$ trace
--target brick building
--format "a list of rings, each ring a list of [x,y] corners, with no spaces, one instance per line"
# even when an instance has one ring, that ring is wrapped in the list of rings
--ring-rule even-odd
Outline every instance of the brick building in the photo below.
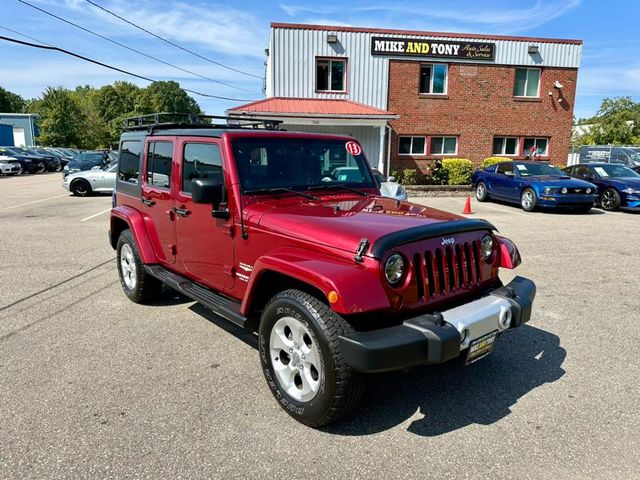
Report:
[[[576,40],[460,34],[272,23],[266,64],[266,99],[228,110],[229,115],[266,117],[283,120],[287,129],[351,134],[359,138],[371,163],[386,172],[399,168],[421,168],[424,172],[430,163],[439,158],[469,158],[476,166],[489,155],[523,159],[527,153],[560,164],[566,162],[569,146],[577,78],[583,42]]]

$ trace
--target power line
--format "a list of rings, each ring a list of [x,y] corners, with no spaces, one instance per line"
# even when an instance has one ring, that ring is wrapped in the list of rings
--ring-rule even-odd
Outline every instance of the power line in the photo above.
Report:
[[[47,44],[36,39],[32,39],[42,44],[37,44],[16,39],[0,35],[0,40],[2,40],[18,44],[46,50],[50,50],[57,51],[97,65],[137,78],[151,82],[158,82],[158,80],[131,72],[81,55],[64,49]],[[184,91],[200,96],[205,97],[231,101],[247,102],[251,100],[232,98],[209,94],[183,88]],[[0,28],[6,28],[0,26]]]
[[[216,65],[225,68],[229,70],[249,76],[263,80],[265,77],[260,76],[240,70],[210,59],[184,47],[142,27],[131,21],[100,5],[91,0],[85,0],[90,4],[119,19],[128,24],[160,40],[192,55]]]
[[[105,36],[91,30],[36,6],[24,0],[17,0],[21,3],[59,20],[100,38],[126,49],[133,52],[186,73],[193,75],[212,82],[232,88],[244,91],[249,93],[253,93],[252,91],[230,84],[204,76],[192,71],[183,68],[165,61],[146,53],[129,46]]]

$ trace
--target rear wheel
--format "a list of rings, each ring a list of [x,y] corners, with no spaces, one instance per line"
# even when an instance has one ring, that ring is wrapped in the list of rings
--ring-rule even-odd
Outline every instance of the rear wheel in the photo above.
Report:
[[[120,235],[117,245],[117,264],[120,281],[123,289],[128,298],[136,303],[146,303],[157,298],[161,291],[162,286],[161,282],[147,273],[144,269],[144,265],[140,259],[135,243],[133,240],[130,230],[126,229]]]
[[[314,296],[298,290],[291,289],[277,294],[270,300],[262,314],[259,332],[259,351],[264,375],[270,390],[282,408],[297,421],[312,427],[318,427],[332,423],[346,415],[358,405],[364,393],[364,379],[362,375],[354,371],[344,362],[338,339],[339,335],[353,332],[352,327],[326,304]]]
[[[476,197],[479,202],[483,202],[487,200],[489,196],[487,188],[485,183],[481,181],[477,183],[476,190]]]
[[[602,194],[600,201],[601,205],[604,210],[611,211],[617,210],[620,206],[620,195],[616,190],[612,188],[607,188]]]
[[[529,212],[533,211],[537,205],[537,197],[535,192],[530,188],[526,188],[521,195],[521,206],[524,211]]]
[[[90,186],[89,182],[83,179],[77,179],[72,182],[70,186],[70,190],[72,193],[74,195],[82,197],[88,196],[92,191],[91,184]]]

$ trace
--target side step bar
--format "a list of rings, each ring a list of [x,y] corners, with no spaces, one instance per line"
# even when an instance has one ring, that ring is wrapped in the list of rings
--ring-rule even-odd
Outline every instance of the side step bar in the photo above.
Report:
[[[240,313],[240,302],[235,301],[219,295],[208,289],[195,283],[188,279],[172,272],[159,265],[145,265],[144,268],[147,273],[174,289],[180,292],[186,296],[202,304],[217,314],[237,325],[243,327],[247,325],[248,318],[244,316]]]

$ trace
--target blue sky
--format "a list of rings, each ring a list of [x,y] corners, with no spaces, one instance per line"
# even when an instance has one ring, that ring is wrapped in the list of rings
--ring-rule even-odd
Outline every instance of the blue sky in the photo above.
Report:
[[[627,95],[640,102],[640,56],[637,49],[639,44],[640,2],[612,0],[606,2],[581,0],[412,1],[406,0],[331,2],[278,1],[148,0],[94,0],[99,4],[146,28],[218,62],[261,76],[264,70],[264,50],[267,46],[270,21],[379,27],[451,32],[464,32],[583,39],[584,45],[575,110],[576,117],[592,116],[604,97]],[[227,70],[184,53],[106,14],[83,0],[29,0],[29,2],[88,28],[183,68],[237,87],[232,88],[189,75],[123,49],[59,21],[14,0],[2,0],[2,25],[43,41],[155,79],[178,81],[184,88],[247,101],[262,97],[262,80]],[[1,86],[29,98],[38,96],[47,85],[62,85],[69,88],[82,84],[98,86],[118,80],[128,80],[143,86],[147,83],[60,54],[0,42],[0,57],[2,61]],[[208,114],[222,114],[226,108],[242,103],[193,96]],[[0,28],[0,35],[19,37]]]

